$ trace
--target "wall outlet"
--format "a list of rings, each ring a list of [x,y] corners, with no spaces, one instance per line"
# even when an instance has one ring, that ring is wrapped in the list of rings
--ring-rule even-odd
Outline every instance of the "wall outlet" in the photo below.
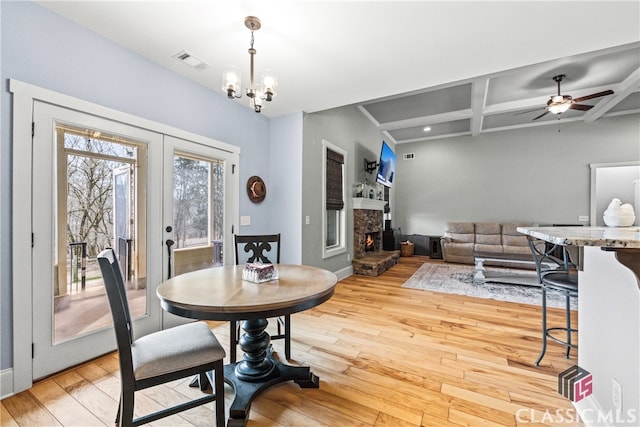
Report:
[[[308,225],[310,224],[310,216],[308,215],[306,216],[305,217],[305,224]]]
[[[612,379],[612,402],[614,407],[618,410],[622,410],[622,389],[620,384],[613,378]]]
[[[249,216],[241,216],[240,219],[240,225],[243,226],[247,226],[251,225],[251,217]]]
[[[347,261],[351,261],[351,254],[347,254]]]
[[[589,220],[589,216],[578,216],[578,221],[581,222],[588,222]]]

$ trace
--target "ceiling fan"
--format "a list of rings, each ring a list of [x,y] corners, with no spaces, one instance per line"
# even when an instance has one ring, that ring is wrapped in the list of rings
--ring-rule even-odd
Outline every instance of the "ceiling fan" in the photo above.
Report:
[[[552,95],[547,103],[546,111],[533,119],[531,120],[536,120],[541,118],[549,113],[551,113],[559,115],[569,109],[573,109],[577,110],[586,111],[594,107],[591,105],[583,104],[579,104],[579,102],[613,94],[614,90],[608,90],[585,96],[573,99],[570,95],[561,95],[560,84],[562,80],[567,76],[563,74],[553,76],[553,80],[557,83],[557,95]]]

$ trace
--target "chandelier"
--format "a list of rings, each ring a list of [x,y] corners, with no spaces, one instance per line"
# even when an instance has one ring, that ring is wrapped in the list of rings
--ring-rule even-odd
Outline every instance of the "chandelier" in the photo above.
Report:
[[[276,94],[277,82],[277,78],[269,73],[262,74],[261,84],[254,84],[254,58],[256,51],[254,48],[254,31],[261,29],[261,23],[260,19],[254,16],[247,16],[244,21],[245,26],[251,31],[251,35],[250,48],[247,50],[250,55],[250,84],[246,91],[246,96],[250,98],[250,104],[256,113],[260,113],[263,105],[263,101],[270,102]],[[242,98],[241,75],[234,67],[229,67],[223,72],[222,89],[227,95],[229,99]]]

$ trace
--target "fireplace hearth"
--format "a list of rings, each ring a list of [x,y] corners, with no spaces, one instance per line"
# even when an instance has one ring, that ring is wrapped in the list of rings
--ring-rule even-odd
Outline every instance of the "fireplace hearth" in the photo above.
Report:
[[[382,245],[383,223],[383,211],[375,209],[354,209],[354,255],[352,264],[354,274],[373,276],[377,276],[397,263],[400,253],[399,251],[382,251]]]

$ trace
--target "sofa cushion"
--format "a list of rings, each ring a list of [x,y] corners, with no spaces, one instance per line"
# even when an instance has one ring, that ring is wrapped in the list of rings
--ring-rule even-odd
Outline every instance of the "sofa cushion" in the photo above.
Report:
[[[462,243],[474,243],[475,239],[475,230],[474,223],[470,222],[448,222],[446,225],[445,236],[448,237],[451,242]]]
[[[444,261],[449,262],[471,264],[473,263],[473,257],[474,243],[462,243],[446,242],[442,244],[442,252]]]
[[[476,246],[481,245],[495,245],[499,246],[502,244],[501,233],[501,225],[496,223],[480,222],[482,223],[476,223],[475,227],[475,231],[476,235],[475,240]],[[483,251],[483,249],[476,248],[477,251]]]
[[[450,255],[465,256],[469,256],[473,254],[474,247],[474,243],[457,243],[454,242],[446,244],[447,248],[447,253]]]
[[[528,241],[525,235],[517,231],[517,227],[525,225],[524,224],[512,223],[505,223],[502,227],[502,243],[505,248],[505,252],[514,253],[529,253]]]
[[[475,224],[475,230],[476,234],[493,235],[500,235],[502,231],[502,227],[501,224],[492,222],[479,222]]]

